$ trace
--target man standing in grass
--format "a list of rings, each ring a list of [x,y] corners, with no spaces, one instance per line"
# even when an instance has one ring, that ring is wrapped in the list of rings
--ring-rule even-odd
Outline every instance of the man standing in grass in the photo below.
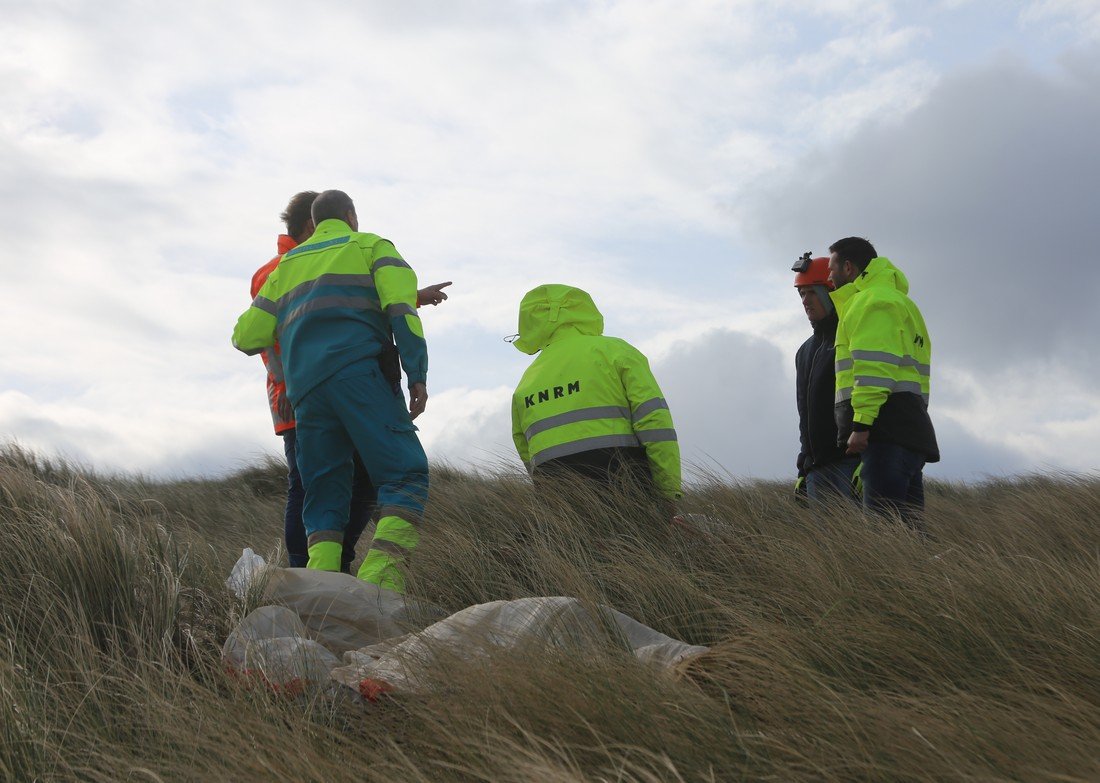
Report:
[[[297,437],[294,413],[287,395],[278,343],[260,353],[267,372],[267,391],[275,432],[284,440],[284,452],[288,466],[288,485],[284,516],[284,537],[290,567],[305,567],[308,562],[308,543],[302,516],[305,490],[297,463]],[[277,242],[278,254],[256,271],[251,282],[251,297],[255,297],[283,256],[311,237],[315,228],[311,213],[312,204],[318,195],[316,191],[304,191],[294,195],[280,216],[288,233],[279,235]],[[341,570],[349,574],[355,556],[355,546],[373,514],[377,492],[357,452],[353,458],[354,467],[350,508],[342,546]],[[437,305],[449,297],[441,290],[451,284],[446,282],[418,290],[417,307],[426,304]]]
[[[835,384],[835,342],[838,320],[830,295],[833,285],[829,280],[829,259],[825,257],[813,258],[807,252],[791,269],[796,272],[794,282],[813,332],[796,353],[796,400],[799,417],[800,449],[797,459],[799,485],[811,500],[826,500],[839,497],[854,498],[852,479],[860,457],[846,454],[846,445],[837,444],[837,428],[834,412]]]
[[[542,476],[561,474],[588,478],[606,486],[620,479],[665,499],[670,504],[682,496],[680,450],[668,406],[643,354],[621,339],[603,336],[603,318],[588,293],[575,287],[553,284],[540,286],[527,293],[520,304],[519,331],[514,347],[527,354],[539,354],[523,375],[512,400],[513,437],[519,456],[537,481]]]
[[[296,457],[297,437],[294,413],[287,395],[279,344],[260,352],[267,374],[267,391],[275,432],[283,438],[284,452],[288,466],[288,483],[284,517],[284,536],[290,568],[305,567],[308,562],[308,546],[302,515],[305,493]],[[315,229],[310,209],[318,192],[304,191],[293,196],[281,216],[288,232],[277,238],[278,254],[255,272],[251,282],[251,296],[255,298],[283,255],[309,239]],[[354,458],[353,486],[347,523],[344,532],[341,570],[349,572],[355,556],[355,546],[370,518],[377,493],[357,453]]]
[[[357,450],[378,490],[379,519],[372,545],[358,572],[359,578],[401,592],[405,584],[399,566],[420,540],[418,529],[428,491],[428,463],[411,421],[426,408],[427,350],[417,309],[416,275],[390,242],[373,234],[359,232],[354,203],[343,191],[328,190],[315,198],[311,209],[315,230],[308,240],[285,253],[233,330],[233,344],[249,355],[279,343],[287,394],[297,418],[297,462],[305,488],[303,516],[308,545],[308,568],[339,571],[352,486],[352,457]],[[408,380],[410,398],[408,410],[383,373],[380,360],[392,337]]]
[[[909,526],[923,532],[920,513],[924,506],[923,467],[928,462],[937,462],[940,457],[934,429],[929,416],[931,341],[921,313],[908,296],[908,279],[889,259],[879,256],[868,240],[852,236],[835,242],[830,248],[829,277],[836,290],[831,294],[839,319],[836,335],[836,395],[835,410],[839,444],[845,445],[847,454],[860,456],[865,510],[898,511]]]

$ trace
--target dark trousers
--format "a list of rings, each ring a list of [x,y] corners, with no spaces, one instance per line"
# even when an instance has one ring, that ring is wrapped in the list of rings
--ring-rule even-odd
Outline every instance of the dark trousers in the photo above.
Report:
[[[921,513],[924,507],[923,469],[925,462],[924,455],[893,443],[871,442],[863,453],[861,477],[864,492],[863,501],[865,510],[877,512],[896,512],[909,527],[921,534],[925,532]]]
[[[308,544],[303,519],[305,489],[298,466],[296,430],[292,429],[284,433],[284,451],[288,465],[288,488],[284,519],[284,533],[290,568],[305,568],[308,562]],[[351,565],[355,558],[355,546],[363,531],[370,522],[376,506],[376,490],[366,469],[357,452],[353,458],[354,467],[352,491],[347,525],[344,530],[342,561],[342,571],[350,573]]]
[[[661,497],[653,480],[647,457],[642,447],[593,449],[549,460],[534,468],[532,476],[536,489],[542,491],[560,491],[571,486],[586,486],[611,500],[631,497],[641,502],[660,501]]]
[[[831,463],[811,469],[806,475],[806,491],[809,500],[826,502],[840,498],[858,502],[852,483],[853,475],[859,463],[859,457],[853,456],[844,458]]]

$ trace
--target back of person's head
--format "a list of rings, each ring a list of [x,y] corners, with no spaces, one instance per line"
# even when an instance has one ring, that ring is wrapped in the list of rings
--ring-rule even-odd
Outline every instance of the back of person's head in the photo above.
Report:
[[[837,241],[828,248],[831,253],[836,253],[840,262],[852,262],[861,272],[865,271],[871,260],[878,256],[877,252],[873,246],[867,239],[858,237],[848,237]]]
[[[325,190],[312,202],[312,216],[315,224],[319,225],[323,221],[329,219],[338,219],[346,222],[348,213],[355,211],[354,205],[350,197],[341,190]]]
[[[286,226],[288,235],[297,239],[303,234],[308,223],[311,219],[311,208],[314,201],[319,195],[314,191],[304,191],[296,194],[291,198],[285,210],[279,216]]]

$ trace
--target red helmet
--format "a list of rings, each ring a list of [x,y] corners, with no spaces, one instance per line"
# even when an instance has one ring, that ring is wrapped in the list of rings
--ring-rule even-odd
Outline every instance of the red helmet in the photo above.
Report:
[[[791,270],[796,272],[794,283],[795,287],[818,285],[823,285],[831,290],[835,287],[829,280],[829,259],[825,257],[811,258],[808,251],[795,264]]]

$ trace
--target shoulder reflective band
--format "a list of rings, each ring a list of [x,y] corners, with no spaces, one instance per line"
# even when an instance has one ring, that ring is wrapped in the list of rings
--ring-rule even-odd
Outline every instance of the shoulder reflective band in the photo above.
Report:
[[[301,245],[289,251],[284,255],[284,259],[306,252],[318,251],[330,247],[346,243],[351,239],[350,234],[321,242]]]

